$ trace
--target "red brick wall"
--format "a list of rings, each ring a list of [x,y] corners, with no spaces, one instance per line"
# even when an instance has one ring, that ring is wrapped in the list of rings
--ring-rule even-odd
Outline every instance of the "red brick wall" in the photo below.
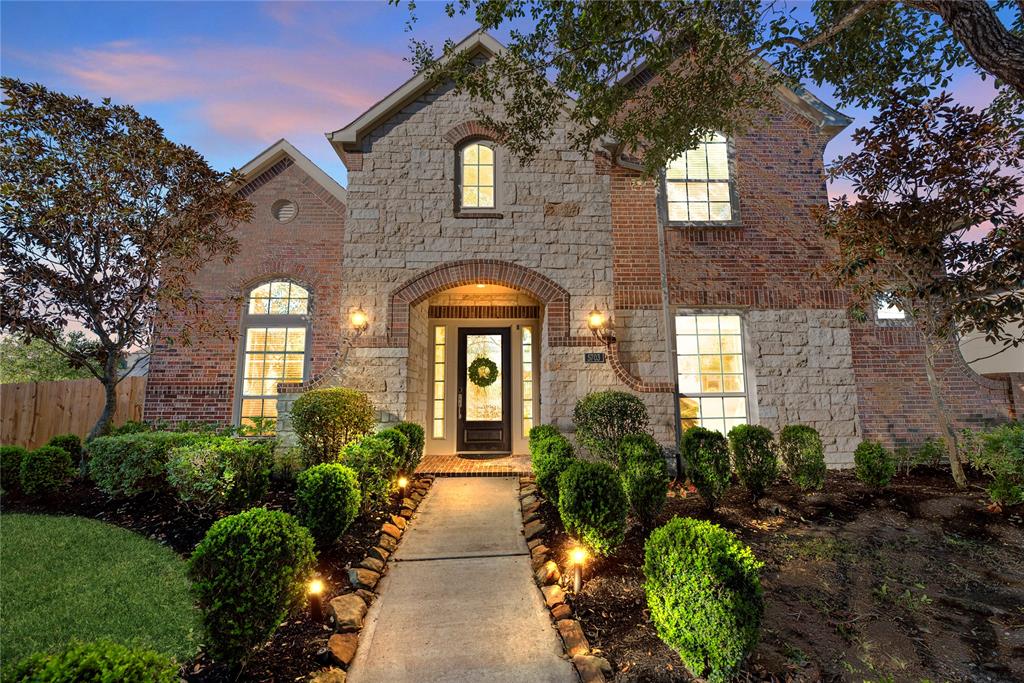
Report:
[[[337,353],[342,325],[340,277],[344,231],[345,206],[286,157],[243,189],[254,206],[253,221],[238,228],[239,254],[226,266],[220,259],[209,264],[195,277],[194,284],[203,294],[207,308],[223,315],[220,333],[193,340],[191,345],[164,342],[164,337],[174,332],[175,322],[167,322],[156,331],[148,381],[144,416],[145,420],[198,420],[228,423],[232,418],[239,346],[240,317],[245,294],[256,285],[274,278],[293,279],[311,291],[312,328],[310,370],[313,375],[326,371]],[[299,206],[295,219],[281,224],[271,216],[271,205],[279,199],[290,199]]]

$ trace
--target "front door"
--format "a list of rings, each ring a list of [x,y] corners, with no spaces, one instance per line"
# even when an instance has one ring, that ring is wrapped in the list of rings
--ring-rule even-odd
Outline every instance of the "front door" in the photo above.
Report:
[[[463,328],[459,329],[457,419],[457,449],[462,452],[511,452],[511,390],[512,386],[511,367],[510,327],[498,328]]]

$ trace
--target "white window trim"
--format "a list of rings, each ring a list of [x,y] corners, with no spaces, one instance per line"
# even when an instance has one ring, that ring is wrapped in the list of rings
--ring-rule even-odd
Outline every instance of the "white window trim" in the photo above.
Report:
[[[708,220],[704,221],[673,221],[669,219],[668,182],[686,182],[686,180],[679,180],[669,181],[664,169],[661,174],[663,211],[666,226],[671,227],[739,227],[741,223],[739,199],[736,182],[736,171],[735,146],[733,138],[723,135],[726,139],[726,147],[728,174],[728,183],[731,208],[731,219],[723,221]]]
[[[455,148],[455,166],[454,201],[456,217],[502,217],[501,209],[503,196],[500,190],[500,169],[501,157],[499,147],[494,141],[484,137],[474,137],[461,141]],[[492,150],[493,166],[493,207],[463,207],[463,165],[462,156],[465,149],[469,146],[476,144],[483,145]]]

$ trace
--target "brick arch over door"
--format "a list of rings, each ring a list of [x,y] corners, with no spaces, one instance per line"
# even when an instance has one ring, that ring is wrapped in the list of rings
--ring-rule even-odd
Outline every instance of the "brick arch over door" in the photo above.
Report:
[[[523,266],[501,260],[465,260],[446,263],[423,272],[408,280],[391,293],[388,323],[388,336],[392,346],[408,346],[410,308],[436,294],[451,288],[471,284],[491,284],[504,286],[524,292],[532,296],[545,306],[549,344],[553,346],[566,344],[569,340],[569,311],[570,297],[568,291],[547,277]]]

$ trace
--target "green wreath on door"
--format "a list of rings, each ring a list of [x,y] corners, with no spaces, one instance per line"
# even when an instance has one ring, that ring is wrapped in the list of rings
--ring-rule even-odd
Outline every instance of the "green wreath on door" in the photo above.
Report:
[[[499,371],[495,362],[483,356],[474,359],[468,368],[468,379],[475,385],[479,387],[484,388],[491,385],[498,379]]]

